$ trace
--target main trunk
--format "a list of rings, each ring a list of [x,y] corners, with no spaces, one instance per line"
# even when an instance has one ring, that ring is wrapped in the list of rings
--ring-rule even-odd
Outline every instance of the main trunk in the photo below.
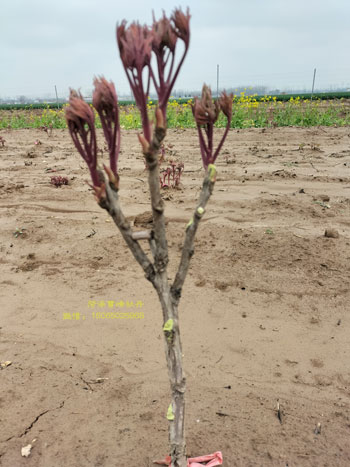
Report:
[[[185,395],[186,383],[182,367],[182,349],[180,337],[177,316],[174,322],[174,328],[172,343],[166,336],[166,353],[172,398],[172,407],[174,416],[174,420],[169,420],[169,435],[171,451],[172,467],[186,467],[187,463],[186,458],[186,452],[185,429],[184,425],[185,419]]]
[[[185,415],[185,397],[186,381],[183,373],[182,360],[182,350],[179,327],[178,312],[177,306],[173,302],[168,284],[164,274],[161,287],[157,290],[162,307],[164,321],[165,325],[163,329],[164,333],[166,357],[172,397],[167,416],[169,423],[169,434],[171,461],[171,467],[187,467],[186,452],[185,431],[184,427]]]

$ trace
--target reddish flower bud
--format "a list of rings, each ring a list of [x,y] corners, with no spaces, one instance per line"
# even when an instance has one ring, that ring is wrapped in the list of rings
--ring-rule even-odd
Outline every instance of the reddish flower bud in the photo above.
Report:
[[[232,94],[228,96],[225,92],[221,95],[220,99],[213,102],[210,88],[204,84],[201,99],[195,98],[194,104],[192,106],[192,110],[197,126],[199,138],[201,154],[204,168],[207,169],[208,165],[214,163],[220,151],[227,136],[230,127],[232,116]],[[218,146],[214,152],[213,145],[213,132],[214,124],[218,117],[221,109],[228,120],[225,131]]]
[[[233,95],[232,93],[228,95],[224,92],[223,92],[220,97],[219,102],[220,108],[229,121],[231,121],[232,117],[232,105]]]
[[[106,199],[106,188],[105,183],[102,183],[101,186],[95,186],[95,185],[92,187],[94,191],[94,195],[97,202],[99,203],[104,202],[102,201]]]
[[[153,50],[157,58],[158,75],[157,79],[153,70],[151,70],[151,75],[158,97],[159,107],[163,114],[164,120],[166,119],[166,110],[169,98],[181,67],[183,63],[188,50],[190,33],[189,26],[190,16],[188,10],[186,16],[180,9],[176,9],[169,20],[164,13],[162,18],[158,21],[154,20],[152,29],[153,33]],[[185,47],[181,59],[175,67],[175,56],[177,40],[179,38],[184,41]]]
[[[142,147],[142,148],[144,154],[148,154],[150,149],[150,147],[149,143],[143,135],[139,134],[138,133],[138,138]]]
[[[101,182],[97,170],[97,150],[96,135],[94,121],[94,113],[90,106],[84,101],[82,95],[71,89],[69,105],[66,109],[66,115],[67,125],[74,143],[77,149],[89,167],[93,183],[96,186],[100,186]]]
[[[114,173],[110,168],[105,165],[103,165],[106,173],[107,173],[108,179],[111,185],[112,184],[117,191],[119,188],[119,177],[118,173],[116,176]]]
[[[79,93],[74,90],[71,90],[70,93],[69,105],[66,109],[66,118],[68,125],[72,127],[76,130],[80,130],[81,126],[87,123],[89,127],[94,126],[94,115],[93,111],[89,105],[85,102],[80,92]]]
[[[175,27],[175,32],[179,38],[181,38],[187,45],[189,44],[190,32],[189,24],[191,16],[190,16],[189,12],[189,8],[187,8],[187,13],[183,13],[181,9],[175,9],[173,13],[171,18],[174,23]]]
[[[99,115],[104,133],[105,138],[108,145],[110,160],[110,167],[116,177],[117,177],[117,163],[119,155],[120,145],[120,128],[119,117],[118,100],[114,84],[108,81],[103,77],[99,78],[95,78],[94,81],[95,89],[93,95],[93,104]]]
[[[99,78],[95,78],[94,81],[95,89],[93,93],[92,103],[98,113],[104,113],[110,120],[114,121],[116,116],[118,112],[118,106],[117,108],[118,101],[116,92],[114,84],[112,82],[108,82],[103,76]]]
[[[156,90],[158,97],[158,105],[163,115],[164,129],[166,124],[166,108],[172,90],[188,50],[190,34],[189,24],[190,18],[189,9],[185,15],[180,9],[176,9],[169,20],[165,14],[157,22],[154,17],[152,29],[134,22],[127,28],[125,19],[117,28],[117,41],[123,65],[137,105],[140,110],[144,137],[150,144],[151,138],[151,130],[147,110],[147,99],[149,92],[151,79]],[[185,46],[180,60],[175,64],[175,54],[178,37],[183,41]],[[151,57],[152,49],[156,57],[157,73],[151,65]],[[156,115],[157,123],[161,122]],[[144,68],[149,68],[145,72]]]
[[[203,86],[201,99],[195,98],[194,103],[192,106],[192,111],[197,124],[202,125],[211,124],[215,123],[218,117],[220,111],[220,107],[218,101],[213,102],[212,98],[212,94],[210,88],[204,84]]]
[[[163,50],[165,48],[167,48],[174,52],[176,44],[177,39],[177,35],[176,35],[173,27],[169,19],[163,13],[163,18],[158,21],[154,20],[152,29],[153,33],[153,49],[156,53]]]
[[[156,128],[160,128],[165,129],[165,125],[164,116],[160,108],[157,108],[155,113],[156,121]]]
[[[130,69],[135,68],[141,70],[150,63],[152,49],[153,35],[147,26],[142,26],[138,23],[132,23],[127,29],[125,19],[117,29],[117,40],[121,59],[125,68]]]
[[[132,23],[127,29],[125,19],[117,29],[117,40],[121,59],[130,85],[135,98],[136,103],[140,111],[144,135],[149,143],[151,139],[150,127],[147,109],[147,98],[149,93],[150,81],[150,65],[152,49],[153,35],[152,31],[146,26],[142,26],[138,23]],[[148,75],[146,78],[146,83],[144,83],[145,76],[143,74],[143,69],[148,66]]]

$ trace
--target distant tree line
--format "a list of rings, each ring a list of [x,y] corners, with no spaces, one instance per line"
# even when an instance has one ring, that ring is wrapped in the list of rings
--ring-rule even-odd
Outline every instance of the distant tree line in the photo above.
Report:
[[[282,90],[278,89],[271,89],[270,87],[262,85],[257,86],[245,85],[238,85],[240,86],[225,88],[226,93],[233,93],[234,95],[238,95],[243,92],[247,95],[256,95],[260,96],[269,95],[279,96],[288,95],[304,95],[310,93],[310,90],[305,88],[297,90],[286,89]],[[68,96],[63,98],[57,98],[50,96],[33,98],[23,95],[13,97],[0,97],[0,105],[29,105],[52,104],[57,104],[60,106],[68,101]],[[193,90],[179,89],[173,91],[172,96],[175,99],[189,99],[201,95],[201,90]],[[340,93],[350,93],[350,88],[325,88],[315,90],[315,94],[325,94],[329,93],[333,94]],[[119,101],[133,101],[133,98],[128,94],[119,94]],[[84,96],[88,102],[91,98],[91,92],[86,92]],[[150,99],[156,100],[157,96],[150,92]],[[213,96],[216,97],[216,90],[213,88]],[[219,93],[225,89],[219,88]]]

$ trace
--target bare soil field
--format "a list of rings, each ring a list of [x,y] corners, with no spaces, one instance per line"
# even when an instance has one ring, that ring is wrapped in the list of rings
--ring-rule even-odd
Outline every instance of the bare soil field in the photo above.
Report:
[[[282,128],[231,130],[217,165],[219,177],[197,236],[195,252],[180,304],[181,327],[187,385],[187,448],[191,457],[222,450],[225,466],[350,466],[350,127]],[[147,467],[168,453],[168,424],[166,413],[170,398],[162,332],[162,317],[156,294],[143,275],[106,212],[98,207],[87,184],[88,171],[72,144],[67,130],[54,130],[51,137],[39,130],[2,130],[0,134],[6,141],[0,149],[0,362],[0,465],[6,467]],[[174,129],[167,134],[167,158],[185,163],[181,189],[164,191],[170,252],[170,276],[174,278],[186,225],[192,215],[203,177],[196,131]],[[122,152],[120,157],[121,199],[125,214],[138,228],[141,215],[150,211],[147,177],[135,130],[122,133]],[[108,301],[119,303],[119,312],[143,312],[144,319],[96,319],[97,313],[110,311]],[[52,175],[66,176],[70,184],[57,188],[49,183]],[[21,457],[22,446],[33,445],[29,458]]]

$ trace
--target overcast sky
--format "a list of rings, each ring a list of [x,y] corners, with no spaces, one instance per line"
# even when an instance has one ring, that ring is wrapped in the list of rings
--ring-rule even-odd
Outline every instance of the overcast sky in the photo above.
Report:
[[[80,88],[85,92],[91,89],[94,75],[102,75],[114,81],[118,92],[128,94],[129,88],[120,61],[115,38],[115,24],[123,19],[130,21],[138,19],[142,23],[151,23],[153,9],[158,19],[164,9],[169,15],[175,6],[190,7],[191,17],[191,39],[190,50],[176,85],[176,89],[200,89],[204,81],[216,89],[216,69],[220,66],[220,88],[227,88],[242,85],[267,85],[272,88],[311,87],[313,68],[317,68],[316,89],[329,85],[350,87],[350,0],[189,0],[185,1],[167,0],[60,0],[2,0],[0,12],[0,97],[24,95],[33,97],[53,93],[55,84],[61,97],[67,95],[69,87]]]

